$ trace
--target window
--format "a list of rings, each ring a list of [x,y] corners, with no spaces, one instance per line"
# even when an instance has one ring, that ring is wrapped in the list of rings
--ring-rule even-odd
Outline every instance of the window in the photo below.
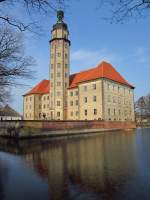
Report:
[[[44,95],[44,100],[45,102],[46,98]]]
[[[108,110],[108,115],[110,115],[110,107]]]
[[[73,101],[70,101],[70,106],[73,106]]]
[[[84,97],[84,102],[87,103],[87,97]]]
[[[30,97],[30,101],[32,101],[32,97]]]
[[[93,96],[93,101],[96,102],[96,96]]]
[[[26,103],[28,101],[28,97],[26,97]]]
[[[57,75],[57,77],[60,77],[60,72],[58,72]]]
[[[53,54],[51,54],[51,58],[53,58]]]
[[[46,106],[45,107],[45,103],[43,106],[44,110]]]
[[[78,111],[76,111],[76,116],[78,116]]]
[[[71,111],[70,115],[73,116],[73,111]]]
[[[76,100],[76,105],[78,105],[78,100]]]
[[[78,95],[78,91],[76,91],[75,93],[76,97]]]
[[[114,108],[114,116],[116,114],[116,110]]]
[[[119,96],[118,98],[118,102],[120,105],[121,101],[121,98]]]
[[[57,117],[60,117],[60,112],[57,112]]]
[[[51,45],[52,50],[54,46],[52,42]]]
[[[66,59],[68,57],[66,53],[65,56]]]
[[[51,73],[51,78],[53,78],[53,73]]]
[[[60,91],[58,91],[57,94],[57,96],[60,96]]]
[[[65,73],[65,74],[66,79],[68,74],[66,73]]]
[[[118,92],[120,92],[120,87],[118,85]]]
[[[49,100],[49,96],[47,96],[47,100]]]
[[[69,67],[68,66],[68,64],[65,64],[65,68]]]
[[[116,103],[116,99],[117,98],[113,97],[113,103]]]
[[[70,96],[73,96],[73,92],[70,92]]]
[[[65,82],[65,87],[67,87],[67,82]]]
[[[49,108],[49,104],[47,104],[47,108]]]
[[[51,64],[51,69],[53,69],[53,64]]]
[[[39,96],[39,100],[41,100],[41,96]]]
[[[41,109],[41,103],[39,106],[39,109]]]
[[[121,115],[121,112],[119,108],[119,115]]]
[[[94,115],[97,115],[97,109],[94,109]]]
[[[61,55],[61,53],[57,53],[57,56],[60,57]]]
[[[87,91],[87,86],[84,86],[84,91]]]
[[[84,111],[85,115],[86,117],[87,115],[87,110]]]
[[[61,86],[61,82],[57,82],[57,86]]]
[[[108,97],[108,102],[111,102],[111,99],[109,94]]]
[[[93,84],[93,89],[96,90],[96,84]]]
[[[61,64],[59,63],[57,63],[57,68],[60,68],[61,66]]]
[[[51,85],[52,88],[53,86],[53,82],[52,81],[50,85]]]
[[[60,106],[60,101],[57,101],[57,106]]]

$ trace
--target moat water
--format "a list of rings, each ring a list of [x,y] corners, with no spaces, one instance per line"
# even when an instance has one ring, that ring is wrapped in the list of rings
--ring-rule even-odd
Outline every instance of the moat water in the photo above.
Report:
[[[150,200],[150,129],[146,128],[132,131],[87,135],[75,137],[41,140],[23,141],[19,142],[15,141],[0,139],[0,200],[139,200]]]

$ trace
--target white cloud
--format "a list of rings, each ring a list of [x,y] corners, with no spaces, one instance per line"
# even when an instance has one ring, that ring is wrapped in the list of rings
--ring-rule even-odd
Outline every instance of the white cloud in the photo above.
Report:
[[[76,51],[73,51],[71,54],[71,65],[72,65],[79,68],[80,67],[82,67],[82,69],[87,69],[87,67],[95,66],[99,63],[104,60],[113,64],[116,65],[122,60],[122,58],[119,54],[109,51],[106,49],[102,49],[95,51],[94,49],[94,51],[82,49]]]

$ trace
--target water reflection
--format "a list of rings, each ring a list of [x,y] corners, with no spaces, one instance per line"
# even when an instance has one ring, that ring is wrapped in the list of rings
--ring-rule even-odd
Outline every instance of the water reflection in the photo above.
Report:
[[[149,171],[147,171],[150,161],[147,157],[150,152],[149,143],[150,145],[150,135],[148,135],[149,129],[145,129],[143,134],[131,132],[126,132],[102,135],[84,136],[65,140],[41,141],[39,145],[34,142],[24,142],[17,144],[17,148],[13,151],[23,154],[21,155],[26,161],[27,165],[23,161],[19,163],[9,155],[15,166],[27,166],[20,170],[18,172],[19,176],[22,172],[31,177],[29,178],[29,185],[34,182],[37,188],[42,188],[42,191],[39,189],[36,193],[34,188],[30,190],[32,194],[44,192],[44,199],[64,200],[75,199],[109,199],[107,200],[116,199],[136,199],[140,196],[144,199],[150,199],[149,188],[150,190],[150,176]],[[10,178],[10,167],[7,169],[9,163],[6,163],[5,179],[1,174],[5,174],[0,170],[0,187],[2,188],[0,191],[1,199],[5,199],[4,196],[10,192],[7,186],[4,190],[4,183],[9,176]],[[46,187],[49,191],[49,197],[46,196],[47,192]],[[15,145],[10,145],[9,150]],[[20,191],[25,190],[22,187]],[[39,193],[36,198],[39,199]],[[0,161],[2,156],[0,155]]]

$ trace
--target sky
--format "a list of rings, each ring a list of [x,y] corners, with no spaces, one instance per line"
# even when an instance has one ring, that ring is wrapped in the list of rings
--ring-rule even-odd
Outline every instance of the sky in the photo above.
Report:
[[[141,96],[150,93],[150,38],[149,40],[150,32],[150,17],[135,21],[135,20],[128,21],[122,24],[112,24],[108,21],[101,18],[105,16],[107,8],[98,8],[97,4],[97,0],[89,1],[91,0],[80,0],[78,1],[73,1],[65,13],[65,17],[64,21],[68,24],[70,34],[71,46],[70,69],[71,73],[74,73],[94,67],[99,63],[104,60],[112,64],[125,79],[130,83],[135,86],[135,101]],[[47,13],[47,15],[39,15],[37,19],[42,30],[42,36],[37,36],[30,34],[25,34],[24,36],[26,49],[25,50],[26,54],[34,57],[36,61],[37,65],[33,67],[35,74],[35,78],[32,80],[21,80],[25,86],[19,86],[12,89],[12,97],[10,105],[19,112],[22,113],[23,107],[23,100],[22,95],[28,91],[39,82],[44,79],[49,79],[49,65],[50,61],[49,42],[51,35],[52,26],[56,21],[56,13]],[[26,15],[20,9],[16,9],[16,15],[23,18]]]

